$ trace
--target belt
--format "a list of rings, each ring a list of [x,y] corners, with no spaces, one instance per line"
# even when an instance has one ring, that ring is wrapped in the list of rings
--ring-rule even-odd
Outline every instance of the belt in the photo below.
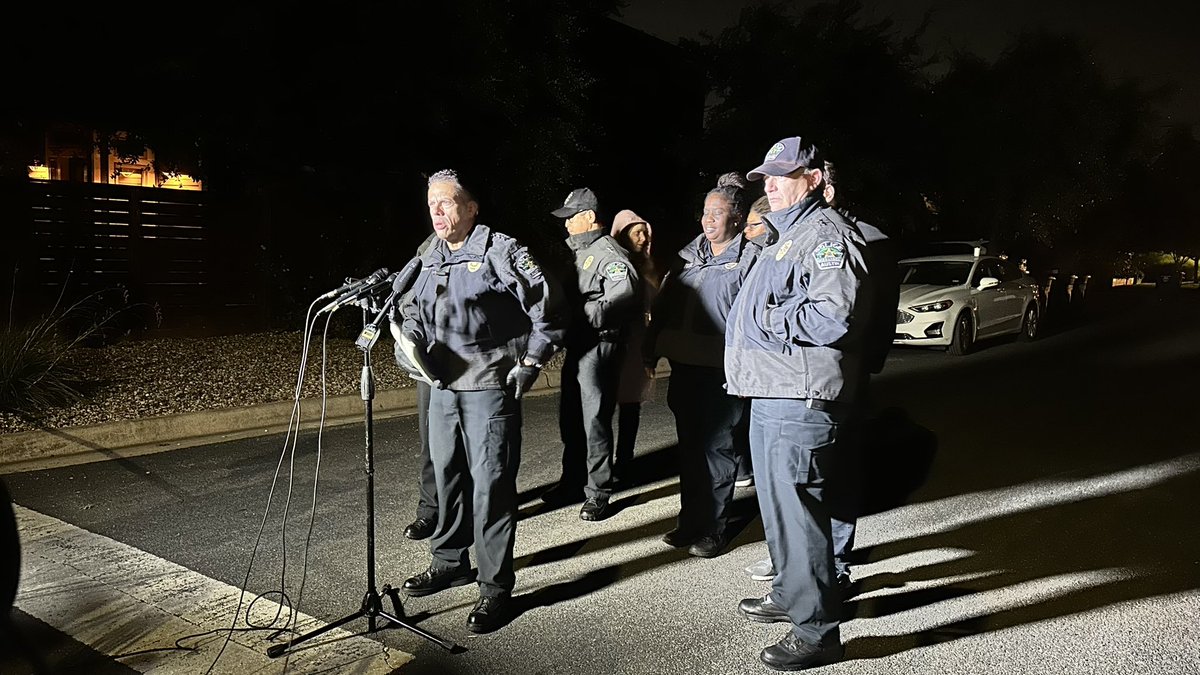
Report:
[[[831,414],[842,414],[849,413],[852,409],[852,404],[844,402],[821,399],[810,398],[806,400],[806,407],[812,409],[830,413]]]

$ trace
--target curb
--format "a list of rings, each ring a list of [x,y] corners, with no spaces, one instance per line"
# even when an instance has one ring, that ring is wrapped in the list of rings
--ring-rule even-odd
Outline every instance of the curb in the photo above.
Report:
[[[199,411],[69,428],[27,431],[0,435],[0,474],[60,467],[98,461],[126,458],[212,443],[286,433],[295,404],[293,400],[241,407]],[[416,410],[416,386],[375,392],[371,418],[378,420],[413,414]],[[364,415],[363,401],[359,393],[326,398],[325,426],[331,427],[362,422]],[[559,390],[561,382],[561,371],[556,369],[543,371],[526,396],[549,395]],[[301,399],[301,430],[318,428],[321,398]],[[670,367],[664,362],[656,372],[656,378],[670,375]]]

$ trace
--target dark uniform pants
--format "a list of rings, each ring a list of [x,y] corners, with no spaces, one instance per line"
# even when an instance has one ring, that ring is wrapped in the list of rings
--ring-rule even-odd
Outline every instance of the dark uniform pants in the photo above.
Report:
[[[419,380],[416,384],[417,398],[418,426],[421,445],[421,465],[419,487],[419,495],[416,511],[416,517],[436,520],[438,511],[438,505],[435,474],[430,455],[429,424],[428,415],[431,386]]]
[[[835,576],[831,520],[836,515],[845,520],[847,506],[837,499],[839,483],[844,479],[840,443],[844,420],[825,411],[808,408],[804,399],[753,399],[751,407],[750,438],[757,492],[769,551],[776,570],[771,593],[772,600],[787,610],[796,637],[811,644],[837,640],[841,598]]]
[[[469,549],[474,543],[481,596],[492,596],[511,591],[515,582],[513,566],[516,520],[516,476],[519,469],[522,419],[519,403],[506,390],[458,391],[432,389],[429,410],[431,460],[434,468],[439,506],[436,529],[430,541],[434,567],[444,568],[470,564]]]
[[[609,498],[613,491],[612,481],[613,421],[623,354],[622,344],[609,341],[598,341],[594,343],[568,347],[561,374],[560,433],[564,447],[562,460],[564,485],[572,488],[583,485],[587,497]]]
[[[741,422],[745,408],[745,401],[727,394],[724,388],[725,378],[723,368],[700,367],[672,362],[667,398],[667,403],[675,418],[678,440],[678,453],[680,472],[680,510],[678,526],[683,531],[700,534],[724,532],[733,498],[738,463],[738,453],[735,433]]]

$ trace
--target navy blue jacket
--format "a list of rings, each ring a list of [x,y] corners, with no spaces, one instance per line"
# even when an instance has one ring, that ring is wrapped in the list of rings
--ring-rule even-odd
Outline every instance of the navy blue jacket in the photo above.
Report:
[[[784,211],[769,214],[763,218],[779,237],[763,250],[737,296],[727,324],[725,359],[728,393],[748,397],[813,399],[852,402],[865,368],[863,350],[871,309],[865,241],[857,225],[813,195]]]
[[[404,332],[411,332],[428,344],[428,358],[443,386],[455,392],[505,388],[505,378],[510,369],[525,355],[537,363],[546,363],[561,346],[565,335],[566,321],[558,286],[547,277],[526,247],[510,237],[477,223],[460,249],[452,252],[444,241],[436,239],[420,257],[421,265],[407,302],[401,308]]]
[[[642,349],[647,361],[656,361],[659,356],[687,365],[723,368],[726,320],[735,298],[762,249],[759,244],[738,234],[718,256],[712,256],[710,243],[702,234],[680,250],[679,259],[666,276],[651,313],[652,320]]]

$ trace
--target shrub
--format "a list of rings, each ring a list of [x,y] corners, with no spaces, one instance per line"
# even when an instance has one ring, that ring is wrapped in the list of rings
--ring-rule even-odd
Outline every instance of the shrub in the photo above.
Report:
[[[69,356],[74,348],[102,336],[108,340],[118,317],[132,306],[114,308],[109,290],[94,293],[61,310],[61,296],[49,313],[36,322],[20,327],[8,326],[0,336],[0,411],[10,412],[34,420],[45,409],[73,404],[84,396],[89,380],[84,372],[70,362]]]

